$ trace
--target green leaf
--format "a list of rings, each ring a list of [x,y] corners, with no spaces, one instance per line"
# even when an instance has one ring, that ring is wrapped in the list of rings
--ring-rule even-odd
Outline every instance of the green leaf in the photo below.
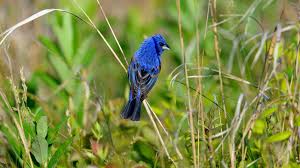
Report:
[[[103,131],[99,123],[97,121],[92,129],[92,131],[93,135],[98,139],[96,140],[100,140],[103,136]]]
[[[63,80],[68,80],[72,77],[72,73],[69,68],[68,66],[62,58],[55,55],[52,55],[52,53],[49,57],[50,60],[57,73],[58,73],[61,79],[61,80],[65,81]]]
[[[260,119],[256,120],[254,124],[253,131],[258,134],[263,134],[265,127],[265,122],[262,120],[258,120]]]
[[[57,87],[59,87],[59,83],[57,79],[56,79],[52,76],[44,72],[40,72],[42,71],[38,72],[37,72],[33,74],[33,77],[41,83],[45,85],[54,92],[55,91],[57,90]],[[57,95],[61,96],[65,99],[63,100],[67,100],[67,93],[64,89],[64,91],[60,91]]]
[[[60,79],[63,81],[69,81],[67,86],[66,87],[67,91],[70,93],[72,93],[72,86],[73,82],[71,81],[73,76],[74,76],[72,72],[62,58],[55,55],[51,55],[50,54],[49,59],[54,67],[56,71],[59,75]]]
[[[94,48],[89,50],[88,50],[83,59],[81,63],[83,67],[87,67],[92,61],[95,55],[96,51]]]
[[[52,54],[61,55],[61,54],[57,46],[53,41],[52,43],[52,40],[45,36],[41,36],[40,35],[39,40]]]
[[[59,85],[57,81],[54,79],[55,78],[46,73],[41,71],[39,71],[35,72],[32,76],[32,78],[34,78],[38,80],[39,80],[44,83],[49,87],[52,89],[56,89]]]
[[[61,119],[60,123],[56,124],[56,126],[55,127],[51,129],[51,128],[49,129],[48,134],[47,140],[49,144],[52,144],[54,142],[55,138],[57,138],[58,133],[63,125],[65,125],[69,117],[64,116],[62,120]]]
[[[138,140],[140,141],[135,142],[133,146],[134,150],[139,154],[139,156],[143,158],[143,161],[148,162],[148,163],[152,161],[155,156],[155,151],[154,151],[152,146],[149,144],[148,144],[145,142]]]
[[[75,68],[82,65],[83,60],[87,57],[90,57],[87,59],[91,59],[93,55],[90,54],[91,48],[90,44],[91,44],[93,37],[94,36],[89,36],[91,37],[87,37],[80,46],[78,50],[77,51],[76,55],[74,57],[73,66],[75,66]]]
[[[34,120],[37,121],[43,116],[45,115],[42,109],[42,107],[38,107],[35,111],[35,113]]]
[[[295,124],[296,126],[300,126],[300,116],[297,116],[295,120]]]
[[[37,136],[33,142],[32,145],[31,151],[35,158],[37,162],[41,164],[45,164],[47,162],[48,154],[48,144],[44,137],[38,136]]]
[[[260,117],[260,118],[264,119],[262,118],[266,118],[272,115],[277,109],[277,107],[272,107],[268,109],[264,111],[263,111]]]
[[[42,116],[37,123],[37,135],[42,137],[45,138],[47,134],[48,129],[47,118],[46,116]]]
[[[7,125],[1,124],[0,125],[0,132],[3,133],[7,141],[10,145],[10,147],[12,147],[13,152],[19,157],[21,156],[21,152],[23,150],[21,150],[22,148],[21,143],[18,139],[16,135],[14,133],[18,131],[14,130],[13,131],[14,127],[8,127]]]
[[[84,107],[84,88],[82,84],[80,83],[76,83],[76,90],[74,94],[74,100],[73,98],[75,108],[76,110],[75,109],[76,115],[76,119],[79,125],[80,126],[82,127],[84,123],[84,116],[86,111],[83,110],[85,110]]]
[[[74,32],[73,28],[71,15],[63,15],[63,22],[62,27],[60,27],[57,21],[54,23],[53,29],[56,35],[56,37],[58,37],[59,46],[60,46],[63,52],[65,60],[66,59],[68,63],[68,64],[72,64],[72,57],[74,53],[74,41],[73,43],[74,37]]]
[[[290,137],[291,133],[290,131],[283,131],[285,132],[278,133],[269,137],[268,137],[266,141],[270,143],[282,141],[288,139]]]
[[[72,138],[69,138],[69,139],[65,141],[62,145],[61,144],[51,158],[48,165],[48,168],[54,168],[59,161],[62,155],[64,155],[68,148],[72,142]]]
[[[25,120],[24,118],[23,124],[25,135],[27,139],[31,139],[35,137],[36,133],[35,132],[35,126],[33,122],[30,118],[26,118]]]

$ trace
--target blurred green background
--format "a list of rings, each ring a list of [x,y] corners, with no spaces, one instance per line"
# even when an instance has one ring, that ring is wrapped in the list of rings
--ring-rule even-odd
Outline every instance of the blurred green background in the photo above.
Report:
[[[209,5],[213,1],[195,0],[181,1],[182,30],[189,75],[192,108],[188,110],[187,92],[183,70],[183,59],[181,51],[176,1],[172,0],[161,1],[115,0],[102,0],[100,2],[117,37],[128,61],[145,38],[157,33],[163,34],[172,49],[162,55],[162,70],[157,83],[147,99],[170,135],[165,135],[160,127],[160,131],[172,159],[168,159],[144,107],[140,123],[123,120],[118,116],[128,96],[128,83],[126,74],[102,39],[92,27],[81,20],[67,13],[57,12],[48,14],[21,27],[10,36],[1,47],[0,76],[1,93],[5,94],[10,105],[15,108],[9,109],[2,95],[0,113],[0,163],[5,167],[84,167],[90,166],[111,168],[118,167],[190,167],[194,164],[190,129],[187,114],[189,110],[193,111],[197,153],[197,162],[199,167],[266,167],[299,166],[299,128],[298,89],[298,71],[295,63],[297,59],[296,48],[298,44],[298,1],[275,0],[229,1],[217,1],[216,8],[217,32],[223,77],[224,92],[220,92],[220,86],[211,12]],[[50,1],[14,0],[1,0],[0,5],[0,28],[1,32],[33,14],[47,8],[58,8],[67,10],[85,20],[88,20],[73,0]],[[261,95],[258,87],[267,81],[262,81],[265,58],[269,51],[274,30],[279,23],[282,28],[297,27],[283,32],[278,47],[278,65],[275,77],[268,80],[267,88],[271,88]],[[99,7],[96,0],[78,1],[78,5],[85,10],[124,64],[124,59]],[[264,115],[255,122],[253,127],[254,135],[243,140],[249,118],[258,111]],[[241,118],[237,120],[237,109],[242,104],[241,109],[253,101],[255,101]],[[235,120],[241,121],[236,133],[230,129],[236,126]],[[22,66],[26,80],[20,80],[20,70]],[[285,158],[277,155],[281,152],[290,153]],[[22,137],[22,131],[28,144],[29,153]],[[201,104],[205,118],[200,118]],[[237,102],[242,94],[244,96],[241,104]],[[222,94],[224,94],[225,112],[222,100]],[[231,149],[232,144],[236,144],[236,149]],[[235,151],[234,162],[231,150]],[[197,38],[197,28],[199,32],[199,42]],[[295,128],[288,123],[295,123]],[[199,87],[202,87],[201,97]],[[18,129],[18,123],[22,129]]]

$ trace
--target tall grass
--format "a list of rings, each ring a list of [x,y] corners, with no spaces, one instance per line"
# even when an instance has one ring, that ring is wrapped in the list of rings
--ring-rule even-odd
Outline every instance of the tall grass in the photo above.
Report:
[[[71,0],[80,13],[59,9],[45,9],[21,21],[1,34],[0,46],[6,51],[9,72],[21,70],[18,77],[11,73],[8,78],[10,89],[0,90],[1,100],[1,111],[5,112],[3,121],[0,125],[0,139],[4,141],[0,143],[0,163],[7,167],[86,167],[90,166],[105,167],[297,167],[300,163],[299,129],[300,125],[299,64],[299,34],[298,21],[290,23],[282,21],[269,28],[262,27],[263,20],[258,19],[259,12],[268,12],[276,2],[256,0],[248,4],[247,9],[241,7],[243,14],[236,14],[240,5],[246,5],[232,0],[226,14],[219,13],[224,6],[221,1],[211,0],[203,2],[197,1],[174,1],[164,14],[170,14],[169,23],[165,28],[168,33],[166,39],[172,44],[175,66],[170,72],[166,85],[159,85],[164,91],[143,102],[147,115],[139,122],[123,121],[119,116],[124,98],[114,99],[106,96],[104,91],[100,91],[94,77],[103,73],[93,71],[93,61],[97,52],[93,49],[93,40],[100,41],[95,35],[100,38],[113,57],[110,61],[116,63],[126,77],[128,51],[124,45],[124,39],[116,30],[112,20],[106,14],[101,1],[94,1],[104,18],[103,22],[99,25],[76,0]],[[8,42],[7,38],[23,26],[55,11],[64,12],[60,15],[54,15],[49,22],[55,39],[44,36],[39,37],[39,43],[47,53],[47,65],[52,72],[35,72],[30,79],[25,79],[22,69],[14,66],[4,45]],[[90,31],[82,36],[76,30],[86,26]],[[108,55],[101,47],[97,51],[103,51],[98,55]],[[200,11],[205,9],[201,18]],[[164,79],[164,72],[159,79]],[[106,25],[107,29],[100,26]],[[126,30],[130,31],[130,26]]]

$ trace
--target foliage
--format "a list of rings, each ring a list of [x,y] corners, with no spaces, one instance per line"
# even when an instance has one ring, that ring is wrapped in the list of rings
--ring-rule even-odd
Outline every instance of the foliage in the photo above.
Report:
[[[289,16],[288,7],[296,4],[288,3],[286,8],[281,8],[281,1],[217,1],[215,9],[215,0],[207,1],[156,1],[150,2],[157,11],[143,16],[144,9],[131,7],[123,18],[108,16],[96,21],[98,15],[101,11],[96,1],[80,2],[79,7],[83,8],[94,21],[95,27],[102,34],[125,66],[125,59],[129,59],[145,36],[149,36],[158,32],[162,32],[170,44],[172,51],[164,54],[162,71],[158,83],[147,99],[150,105],[143,109],[141,122],[133,122],[120,119],[119,114],[127,98],[128,89],[126,75],[96,31],[78,6],[61,1],[59,7],[68,8],[74,14],[62,13],[51,14],[48,21],[51,31],[50,35],[40,35],[38,39],[46,55],[41,67],[36,70],[25,80],[22,68],[19,75],[9,74],[0,90],[0,163],[5,167],[86,167],[90,166],[105,167],[186,167],[209,167],[298,167],[300,158],[299,133],[300,128],[299,61],[299,22],[296,18],[292,23],[283,17]],[[119,48],[105,19],[108,19],[117,36],[124,53],[125,58]],[[156,124],[146,115],[154,111],[163,125],[152,115]],[[16,72],[21,68],[10,64]],[[273,12],[280,9],[284,12]],[[182,20],[178,22],[179,14]],[[183,33],[181,37],[179,27]]]

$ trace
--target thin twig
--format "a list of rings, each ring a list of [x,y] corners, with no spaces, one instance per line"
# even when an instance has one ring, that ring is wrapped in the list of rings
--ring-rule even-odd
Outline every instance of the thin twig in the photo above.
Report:
[[[84,10],[77,2],[76,0],[72,0],[75,4],[82,12],[88,20],[89,22],[92,26],[97,32],[98,34],[102,39],[110,50],[114,56],[115,58],[124,70],[126,73],[127,71],[127,70],[124,65],[121,61],[120,59],[113,49],[104,36],[96,26]]]
[[[184,45],[182,28],[181,21],[181,13],[180,0],[176,0],[177,9],[178,15],[178,25],[180,36],[181,54],[182,54],[184,67],[186,87],[187,91],[188,107],[189,119],[189,123],[191,134],[191,139],[193,155],[193,161],[194,167],[199,167],[197,166],[196,151],[195,141],[194,132],[193,115],[192,110],[192,106],[190,98],[190,91],[188,75],[186,60],[186,57]]]
[[[160,121],[158,117],[152,109],[149,103],[148,102],[147,100],[146,103],[148,106],[150,110],[159,124],[167,136],[169,137],[169,133],[168,132]]]
[[[170,142],[172,142],[174,144],[172,137],[170,135],[159,119],[158,117],[151,107],[148,101],[146,99],[145,101],[146,103],[149,108],[149,109],[159,124],[165,133],[168,138],[169,138]],[[175,144],[174,148],[175,146],[175,150],[177,154],[182,161],[183,157],[177,146]],[[160,134],[159,136],[161,136]]]
[[[219,46],[218,33],[217,28],[215,25],[213,28],[214,38],[214,42],[215,54],[217,59],[219,72],[220,88],[220,90],[222,98],[222,102],[224,111],[224,115],[225,119],[227,118],[227,114],[226,110],[225,99],[223,86],[222,73],[221,63],[220,56],[220,50]],[[211,9],[212,21],[213,24],[216,24],[216,0],[212,0],[210,4]]]
[[[204,119],[204,115],[202,95],[202,83],[201,78],[198,78],[198,84],[197,89],[198,91],[199,89],[199,93],[198,100],[199,98],[198,105],[197,126],[197,164],[200,168],[200,155],[201,157],[200,150],[200,125],[202,125],[202,127],[203,139],[205,139]],[[199,24],[198,13],[195,13],[194,18],[195,24],[196,42],[196,50],[197,56],[196,54],[197,60],[198,74],[200,77],[202,73],[200,67],[204,66],[203,65],[202,57],[200,55],[200,41]],[[198,1],[194,0],[195,11],[197,11],[199,6]],[[197,95],[197,90],[196,92]],[[202,123],[199,122],[201,121]]]
[[[120,45],[118,40],[113,30],[107,17],[102,7],[102,5],[101,5],[99,0],[97,0],[97,2],[105,19],[111,31],[111,33],[112,33],[115,40],[120,50],[125,61],[127,66],[128,66],[128,62],[126,58],[122,48],[121,45]]]
[[[157,126],[152,116],[151,111],[148,105],[147,106],[147,101],[145,100],[143,101],[144,107],[145,107],[149,117],[151,121],[158,136],[161,143],[166,154],[168,158],[169,159],[175,164],[174,160],[171,158],[166,146],[160,134]]]

